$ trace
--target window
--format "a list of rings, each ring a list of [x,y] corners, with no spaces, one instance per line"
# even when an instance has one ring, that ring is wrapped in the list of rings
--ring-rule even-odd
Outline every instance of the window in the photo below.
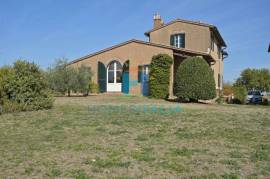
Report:
[[[121,83],[122,81],[122,67],[120,63],[116,61],[113,61],[113,62],[109,64],[108,69],[108,83]]]
[[[180,48],[185,48],[185,34],[183,33],[179,33],[181,34],[177,34],[171,35],[170,44],[175,47]]]
[[[108,71],[108,83],[114,83],[114,71]]]

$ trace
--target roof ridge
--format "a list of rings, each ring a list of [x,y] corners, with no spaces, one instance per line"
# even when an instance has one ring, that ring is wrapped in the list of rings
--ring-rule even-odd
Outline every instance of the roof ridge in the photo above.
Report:
[[[149,36],[150,33],[154,31],[158,30],[174,23],[177,22],[189,23],[191,24],[203,26],[208,27],[214,31],[216,33],[217,33],[218,38],[220,39],[222,44],[226,47],[226,44],[224,40],[220,34],[216,26],[208,23],[200,22],[189,20],[187,20],[178,18],[176,19],[175,19],[164,24],[163,25],[156,28],[151,29],[144,33],[147,36]]]
[[[200,51],[195,51],[187,49],[182,48],[178,48],[171,46],[163,44],[159,44],[145,41],[136,39],[132,39],[125,41],[121,43],[117,44],[107,48],[105,48],[99,51],[91,53],[91,54],[83,56],[83,57],[73,60],[67,64],[69,65],[73,64],[79,61],[81,61],[85,59],[99,54],[119,47],[133,42],[142,44],[156,46],[156,47],[165,48],[173,50],[179,50],[184,52],[197,54],[204,55],[209,55],[208,53]]]

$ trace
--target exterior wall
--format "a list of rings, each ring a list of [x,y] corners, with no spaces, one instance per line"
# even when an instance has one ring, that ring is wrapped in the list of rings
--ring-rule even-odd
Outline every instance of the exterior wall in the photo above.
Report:
[[[208,27],[192,24],[180,22],[176,22],[172,24],[157,30],[150,33],[150,39],[149,37],[150,42],[155,43],[161,44],[170,45],[170,37],[172,34],[181,33],[185,33],[185,48],[191,50],[205,52],[210,53],[215,62],[211,67],[214,71],[214,76],[216,84],[216,87],[217,91],[222,90],[223,86],[222,87],[223,75],[223,65],[224,63],[222,59],[222,55],[220,54],[219,56],[220,50],[220,45],[214,35],[214,48],[215,49],[211,50],[211,32],[209,27]],[[218,77],[220,73],[220,85],[218,85]]]
[[[96,55],[70,65],[77,67],[83,64],[83,65],[91,67],[93,74],[93,82],[98,83],[98,79],[97,75],[98,71],[98,62],[102,62],[106,67],[111,61],[115,60],[119,61],[122,65],[128,60],[129,60],[129,78],[130,84],[129,93],[132,94],[141,95],[141,85],[138,81],[138,66],[141,65],[145,65],[150,64],[151,61],[153,56],[158,54],[160,53],[164,53],[169,55],[173,58],[173,54],[172,50],[138,43],[134,42],[131,42],[131,43],[124,45],[102,53]]]
[[[141,43],[137,42],[131,42],[126,44],[98,54],[77,62],[70,66],[79,66],[83,64],[87,66],[91,67],[93,74],[93,82],[98,83],[98,62],[102,62],[106,67],[111,61],[115,60],[119,61],[123,65],[129,59],[129,93],[134,94],[141,95],[141,83],[138,83],[138,66],[150,64],[151,60],[153,56],[161,53],[165,53],[173,57],[173,50],[154,46]],[[217,94],[219,94],[219,91],[223,89],[222,83],[223,79],[223,69],[224,63],[221,55],[219,55],[220,51],[220,45],[214,35],[214,49],[211,49],[211,32],[209,27],[192,24],[181,22],[176,22],[157,30],[153,31],[149,34],[149,41],[152,43],[170,45],[170,35],[178,33],[185,33],[185,48],[190,50],[209,53],[216,62],[210,64],[214,72],[214,76],[216,84]],[[173,94],[173,87],[174,73],[180,64],[183,59],[174,60],[175,65],[171,67],[171,76],[169,89],[170,93],[171,98]],[[218,78],[220,73],[220,80]],[[219,86],[218,84],[219,80],[220,84]]]
[[[221,52],[221,48],[216,38],[214,38],[214,49],[211,50],[210,53],[213,58],[214,60],[215,58],[215,63],[210,67],[213,69],[214,73],[214,77],[215,79],[217,92],[219,93],[219,91],[223,89],[223,74],[224,62],[222,58]],[[219,76],[220,74],[220,80],[218,80]],[[217,83],[220,82],[220,84]]]
[[[155,43],[167,45],[170,45],[170,37],[172,34],[181,33],[185,33],[185,48],[191,50],[204,52],[208,52],[208,48],[210,47],[210,39],[211,39],[209,27],[180,22],[176,22],[171,24],[160,29],[154,31],[150,33],[150,42]]]
[[[223,88],[223,75],[224,61],[220,59],[221,60],[218,60],[214,63],[216,64],[211,65],[211,67],[214,72],[214,76],[216,84],[216,89],[218,90],[222,90]],[[220,74],[220,85],[218,85],[218,80],[219,82],[218,77]]]

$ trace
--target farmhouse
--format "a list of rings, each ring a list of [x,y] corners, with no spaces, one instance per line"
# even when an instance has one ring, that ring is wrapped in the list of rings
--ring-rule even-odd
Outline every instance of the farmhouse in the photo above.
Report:
[[[200,22],[178,19],[172,21],[168,23],[163,23],[160,15],[156,14],[154,17],[154,24],[153,28],[145,33],[149,40],[148,42],[134,39],[130,40],[77,59],[68,64],[72,66],[76,66],[85,65],[91,67],[93,73],[93,82],[99,85],[100,92],[121,92],[130,94],[143,95],[147,96],[149,92],[149,86],[148,82],[149,78],[149,65],[153,56],[161,53],[170,55],[173,59],[173,63],[170,72],[169,97],[173,97],[173,91],[174,77],[177,69],[183,60],[184,60],[188,57],[199,56],[205,59],[213,70],[216,86],[217,93],[222,89],[223,71],[223,62],[227,55],[225,50],[226,44],[216,26]]]

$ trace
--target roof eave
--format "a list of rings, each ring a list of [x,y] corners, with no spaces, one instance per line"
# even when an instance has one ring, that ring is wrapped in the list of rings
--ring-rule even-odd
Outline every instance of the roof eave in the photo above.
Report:
[[[154,28],[144,33],[145,36],[149,37],[151,32],[158,30],[167,26],[174,23],[179,22],[188,23],[196,25],[204,26],[214,30],[216,33],[218,37],[221,42],[221,44],[223,47],[227,47],[227,46],[224,40],[219,32],[219,31],[216,26],[212,25],[213,24],[209,24],[198,22],[192,21],[180,19],[175,19],[177,20],[174,20],[163,25],[157,28]]]
[[[116,45],[112,46],[108,48],[106,48],[97,52],[92,53],[88,55],[82,57],[74,60],[68,63],[68,65],[70,65],[86,59],[99,54],[119,47],[133,42],[142,44],[154,46],[167,49],[179,51],[183,53],[186,53],[201,56],[207,56],[209,57],[210,55],[204,52],[196,51],[180,48],[178,48],[166,45],[161,44],[157,44],[143,41],[134,39],[132,39],[127,41],[126,41]]]
[[[149,32],[145,32],[144,35],[148,37],[150,36],[150,33]]]
[[[210,27],[210,29],[214,29],[213,30],[216,34],[220,41],[222,46],[224,47],[228,47],[227,46],[224,40],[219,32],[219,31],[216,26],[212,26],[214,27]]]

